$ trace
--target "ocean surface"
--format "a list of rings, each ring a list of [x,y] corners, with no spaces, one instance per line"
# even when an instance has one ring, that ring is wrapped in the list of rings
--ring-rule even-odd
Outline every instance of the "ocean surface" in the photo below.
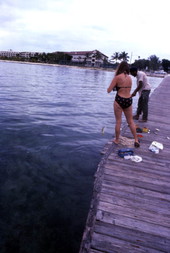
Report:
[[[0,180],[0,253],[78,253],[92,195],[94,175],[101,158],[100,152],[105,144],[111,139],[114,133],[114,126],[113,103],[115,93],[107,94],[106,90],[113,77],[113,72],[61,66],[13,63],[9,62],[0,62]],[[162,79],[150,77],[149,80],[152,86],[152,91],[159,85]],[[134,101],[134,112],[137,99],[135,96]],[[132,84],[136,87],[135,78]],[[101,132],[104,127],[104,133]]]

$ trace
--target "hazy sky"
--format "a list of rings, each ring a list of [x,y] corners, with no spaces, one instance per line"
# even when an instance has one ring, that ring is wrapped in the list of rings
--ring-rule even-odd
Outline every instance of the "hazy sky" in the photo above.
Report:
[[[14,51],[52,52],[57,51],[84,51],[97,49],[106,55],[110,58],[115,52],[120,52],[124,51],[135,59],[139,57],[147,59],[149,56],[154,54],[161,59],[170,59],[170,43],[169,20],[170,11],[169,6],[169,0],[163,0],[159,1],[151,0],[144,0],[140,1],[136,0],[53,0],[0,0],[0,51],[12,49]]]

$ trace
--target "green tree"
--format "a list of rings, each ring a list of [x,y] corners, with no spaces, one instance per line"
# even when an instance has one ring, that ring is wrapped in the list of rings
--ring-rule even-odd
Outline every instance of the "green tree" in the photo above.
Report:
[[[138,59],[140,60],[135,60],[135,63],[134,61],[133,66],[137,67],[139,70],[145,70],[149,69],[149,60],[143,59]]]
[[[128,52],[127,54],[124,50],[123,52],[119,54],[119,60],[127,61],[128,63],[129,59]]]
[[[156,55],[152,55],[147,59],[149,60],[149,64],[150,70],[153,70],[154,71],[159,69],[161,64],[161,62],[157,56]]]
[[[163,59],[162,62],[162,66],[164,71],[167,72],[170,70],[170,61],[166,59]]]
[[[45,63],[47,60],[47,54],[43,52],[42,54],[38,54],[38,55],[37,58],[38,56],[38,61],[43,62]]]
[[[70,55],[63,52],[58,52],[56,56],[57,62],[58,63],[64,63],[65,64],[71,61],[72,57],[71,55],[70,57]]]
[[[47,59],[45,60],[49,63],[53,63],[51,64],[55,63],[53,64],[58,63],[63,63],[65,64],[70,61],[72,57],[69,55],[63,52],[57,52],[55,53],[48,53],[46,56]]]
[[[119,59],[119,52],[115,52],[111,57],[111,59],[116,61],[116,65],[117,63],[117,62]]]

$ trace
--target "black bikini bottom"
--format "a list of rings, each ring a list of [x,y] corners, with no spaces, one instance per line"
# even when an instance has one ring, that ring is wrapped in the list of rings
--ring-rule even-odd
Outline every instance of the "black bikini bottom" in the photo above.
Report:
[[[132,104],[132,97],[128,98],[125,98],[121,97],[117,94],[116,93],[115,101],[119,104],[122,109],[125,109],[131,106]]]

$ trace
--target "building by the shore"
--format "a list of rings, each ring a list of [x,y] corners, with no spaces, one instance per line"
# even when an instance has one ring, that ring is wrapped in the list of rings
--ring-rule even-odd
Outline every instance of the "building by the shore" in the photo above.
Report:
[[[81,64],[88,67],[101,67],[105,64],[108,63],[108,59],[109,57],[97,50],[93,50],[91,51],[79,51],[63,52],[59,52],[57,51],[52,53],[52,54],[63,53],[71,56],[71,61],[73,64],[77,64],[81,65]],[[20,58],[29,60],[29,59],[38,55],[42,55],[44,53],[38,52],[20,52],[12,51],[11,49],[8,51],[0,51],[0,57],[5,57],[10,59],[11,58],[16,57],[20,57]]]
[[[34,55],[38,53],[36,52],[20,52],[14,51],[10,49],[11,50],[5,51],[0,51],[0,56],[3,57],[11,58],[14,57],[21,57],[29,59],[30,58],[36,56]],[[37,54],[41,54],[43,53],[39,53]]]
[[[94,50],[92,51],[79,51],[63,52],[64,53],[69,55],[72,56],[71,62],[72,61],[74,63],[81,63],[88,67],[100,67],[104,65],[104,64],[108,62],[108,58],[110,58],[99,51],[98,50]]]

